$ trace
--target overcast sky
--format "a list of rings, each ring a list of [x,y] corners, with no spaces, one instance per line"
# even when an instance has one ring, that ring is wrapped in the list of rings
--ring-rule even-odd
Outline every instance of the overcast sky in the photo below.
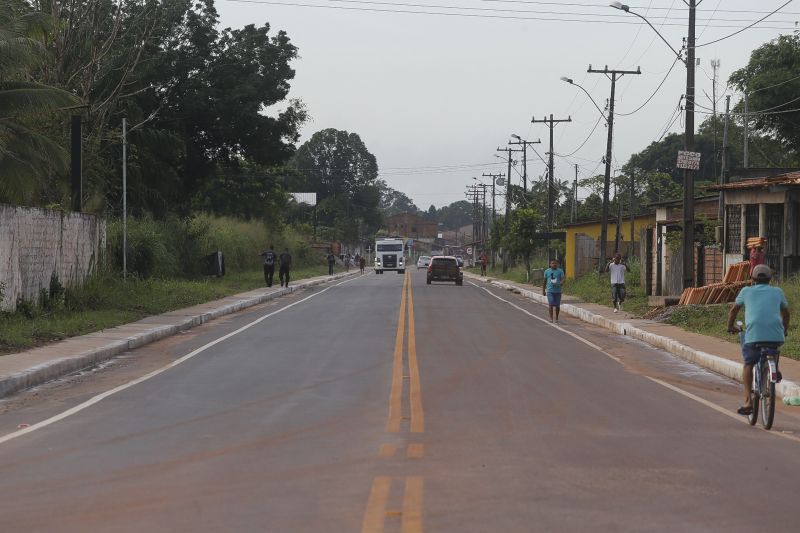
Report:
[[[640,76],[626,76],[617,84],[614,161],[619,166],[667,131],[683,131],[683,118],[677,115],[678,100],[685,91],[686,69],[679,61],[667,76],[676,56],[651,28],[635,16],[608,7],[609,1],[577,0],[571,2],[508,0],[282,0],[250,1],[216,0],[223,27],[269,22],[273,30],[285,30],[300,52],[290,96],[305,101],[313,119],[303,127],[301,143],[321,129],[335,128],[358,133],[378,160],[383,180],[411,197],[420,208],[439,207],[464,198],[465,187],[484,172],[505,171],[505,164],[493,156],[497,147],[504,147],[513,133],[544,144],[534,147],[546,159],[548,127],[530,121],[552,113],[556,119],[571,116],[573,122],[558,125],[555,132],[556,178],[573,180],[575,163],[582,178],[602,172],[607,133],[603,122],[594,129],[601,115],[582,91],[558,79],[565,75],[583,86],[603,108],[610,93],[610,81],[603,75],[586,73],[588,66],[643,70]],[[753,49],[783,33],[790,33],[800,18],[800,5],[794,1],[758,25],[714,44],[710,42],[742,29],[784,4],[786,0],[701,0],[698,9],[698,105],[711,108],[712,58],[720,61],[718,92],[719,109],[724,109],[727,80],[730,73],[746,64]],[[682,0],[637,0],[630,8],[647,17],[676,50],[680,48],[687,29],[688,9]],[[544,174],[545,164],[530,151],[528,173],[534,181]],[[620,115],[635,110],[651,96],[664,79],[663,86],[643,109],[630,116]],[[707,115],[697,114],[698,126]]]

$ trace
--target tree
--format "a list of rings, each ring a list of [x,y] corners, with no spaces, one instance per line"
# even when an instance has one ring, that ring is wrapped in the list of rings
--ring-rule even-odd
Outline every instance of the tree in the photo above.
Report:
[[[0,13],[0,200],[18,203],[32,202],[40,191],[47,175],[66,171],[68,164],[66,151],[55,139],[40,131],[38,127],[43,121],[56,117],[63,118],[64,109],[78,104],[78,99],[68,92],[33,80],[35,71],[46,59],[46,51],[42,39],[50,24],[49,17],[25,10],[21,3],[9,4],[9,10]]]
[[[512,212],[509,226],[509,230],[503,237],[501,242],[504,248],[508,250],[509,254],[522,257],[525,265],[528,278],[530,278],[531,262],[530,260],[535,248],[537,235],[543,230],[542,225],[542,216],[535,208],[521,208]]]
[[[290,166],[306,176],[306,188],[318,195],[318,217],[320,224],[335,228],[337,237],[348,242],[356,242],[361,234],[373,233],[380,226],[381,218],[379,207],[381,196],[377,161],[357,134],[333,129],[327,129],[316,133],[298,149]]]
[[[387,218],[398,214],[407,213],[416,213],[420,210],[407,195],[390,187],[382,180],[378,180],[377,185],[379,189],[381,197],[379,205],[379,208],[383,216]]]
[[[472,203],[466,200],[460,200],[443,207],[437,211],[437,218],[444,228],[450,230],[455,230],[471,223],[473,219],[474,211],[474,207]],[[491,217],[491,212],[488,216]]]
[[[800,36],[796,33],[792,35],[782,35],[754,50],[747,65],[733,73],[729,79],[730,83],[741,91],[749,94],[749,108],[754,128],[778,140],[795,151],[800,150],[800,106],[797,95],[800,91],[800,79],[796,76],[800,68]],[[741,112],[743,108],[741,103],[735,108]]]

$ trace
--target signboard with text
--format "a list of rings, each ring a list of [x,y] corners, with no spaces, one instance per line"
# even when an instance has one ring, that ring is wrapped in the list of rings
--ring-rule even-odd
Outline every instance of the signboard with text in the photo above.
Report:
[[[677,161],[677,168],[681,169],[692,170],[699,170],[700,164],[701,153],[697,152],[679,151]]]

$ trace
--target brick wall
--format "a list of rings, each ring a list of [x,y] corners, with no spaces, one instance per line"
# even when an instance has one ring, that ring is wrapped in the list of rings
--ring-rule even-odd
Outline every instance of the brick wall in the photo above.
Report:
[[[106,244],[106,225],[104,220],[92,215],[13,206],[0,204],[0,282],[5,284],[4,296],[0,304],[2,310],[13,311],[18,298],[33,301],[37,301],[40,289],[49,287],[51,275],[55,274],[64,286],[80,286],[96,269],[103,257]]]

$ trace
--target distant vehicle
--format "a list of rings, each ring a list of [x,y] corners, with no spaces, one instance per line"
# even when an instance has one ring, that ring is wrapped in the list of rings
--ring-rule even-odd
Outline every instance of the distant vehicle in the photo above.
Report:
[[[431,260],[431,256],[420,256],[417,262],[417,266],[418,270],[421,268],[427,268],[430,264]]]
[[[462,255],[456,255],[455,257],[458,263],[459,268],[464,266],[464,260]]]
[[[404,240],[399,237],[389,237],[384,238],[376,239],[375,248],[375,258],[374,269],[377,274],[383,274],[385,270],[396,271],[400,274],[405,274]]]
[[[434,281],[453,281],[459,286],[463,284],[463,274],[459,265],[456,257],[450,256],[434,256],[431,261],[427,271],[427,284],[431,284]]]

